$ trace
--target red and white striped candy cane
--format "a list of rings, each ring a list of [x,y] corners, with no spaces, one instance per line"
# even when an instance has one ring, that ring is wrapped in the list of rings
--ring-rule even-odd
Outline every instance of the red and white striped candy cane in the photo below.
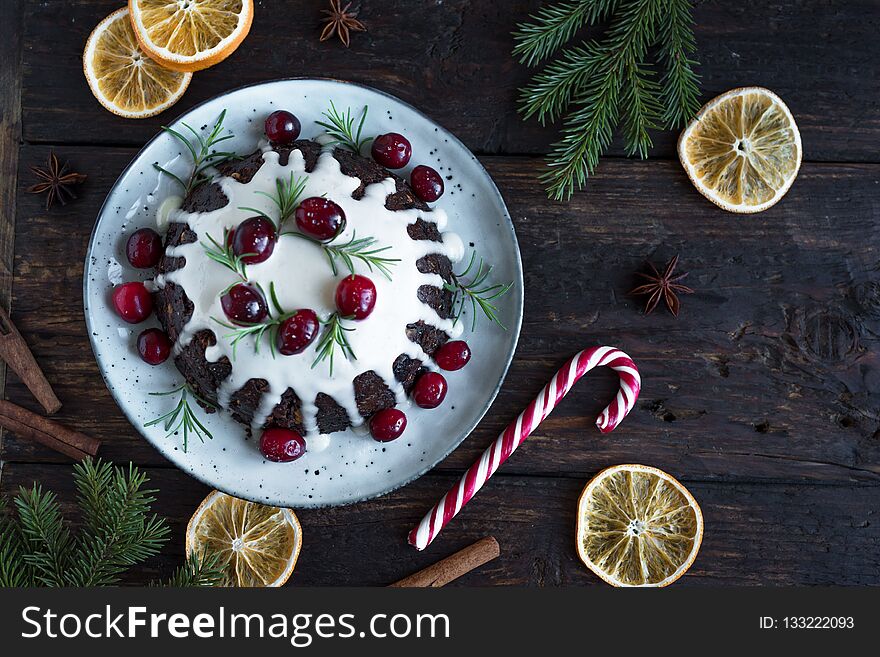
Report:
[[[425,549],[443,528],[480,489],[499,467],[550,413],[580,378],[596,366],[609,366],[619,374],[620,386],[614,402],[604,409],[595,422],[601,433],[608,433],[616,427],[634,406],[640,392],[640,376],[636,365],[628,355],[613,347],[603,346],[584,350],[578,353],[560,369],[543,390],[516,419],[502,433],[464,475],[458,484],[444,496],[409,534],[408,542],[419,550]]]

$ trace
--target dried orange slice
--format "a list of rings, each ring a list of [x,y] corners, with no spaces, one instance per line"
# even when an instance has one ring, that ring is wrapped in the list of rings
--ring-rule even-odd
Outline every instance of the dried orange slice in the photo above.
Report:
[[[192,75],[164,69],[145,54],[139,46],[130,22],[128,9],[122,8],[105,18],[93,31],[87,41],[83,56],[83,69],[92,93],[103,106],[115,114],[128,118],[144,118],[158,114],[178,101],[189,85]]]
[[[302,545],[302,529],[294,512],[289,509],[263,505],[239,499],[218,491],[214,491],[206,497],[188,523],[186,535],[186,555],[207,553],[219,555],[218,566],[226,572],[221,586],[250,587],[280,587],[287,581],[294,569]]]
[[[201,70],[217,64],[233,53],[247,35],[251,26],[254,10],[253,0],[128,0],[132,24],[141,46],[149,56],[167,68],[179,71],[189,72]]]
[[[797,175],[802,159],[801,135],[788,108],[776,94],[761,87],[746,87],[726,92],[707,103],[685,129],[679,138],[678,151],[681,162],[692,182],[702,194],[725,210],[738,213],[753,213],[762,211],[774,205],[786,194]]]
[[[687,489],[673,477],[658,469],[647,466],[630,464],[611,467],[597,474],[585,487],[579,500],[576,537],[579,556],[592,571],[606,582],[618,587],[664,587],[675,581],[688,570],[698,553],[703,533],[703,518],[699,505]]]

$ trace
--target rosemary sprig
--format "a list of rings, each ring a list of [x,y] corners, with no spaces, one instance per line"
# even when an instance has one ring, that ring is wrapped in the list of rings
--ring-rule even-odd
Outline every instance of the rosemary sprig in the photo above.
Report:
[[[145,428],[164,423],[164,429],[167,433],[166,438],[180,431],[183,433],[183,453],[187,452],[189,435],[193,433],[199,437],[200,441],[204,442],[205,438],[212,439],[212,434],[202,423],[195,414],[187,398],[191,396],[201,403],[213,407],[217,407],[212,403],[207,401],[198,396],[188,384],[184,384],[170,391],[149,393],[152,396],[168,396],[180,393],[177,406],[167,413],[144,424]]]
[[[260,349],[260,343],[263,337],[268,333],[270,337],[269,341],[271,353],[274,359],[275,353],[275,333],[279,324],[282,320],[271,319],[265,322],[254,324],[234,325],[213,317],[213,321],[230,330],[230,333],[224,335],[224,339],[230,339],[233,350],[233,361],[237,356],[237,348],[239,343],[249,336],[254,336],[255,341],[254,352],[258,354]]]
[[[336,348],[339,347],[344,356],[353,360],[357,360],[346,335],[347,332],[353,331],[354,327],[347,327],[342,324],[342,320],[347,318],[341,316],[337,313],[333,313],[327,321],[320,322],[327,327],[317,343],[317,355],[312,365],[312,369],[325,360],[329,359],[330,376],[332,376]]]
[[[270,199],[279,211],[279,218],[277,222],[265,212],[251,207],[239,207],[240,210],[252,212],[269,220],[277,229],[293,214],[307,183],[307,176],[297,177],[291,172],[289,179],[280,178],[276,179],[276,190],[275,195],[260,191],[254,192]]]
[[[341,260],[351,274],[355,274],[354,260],[358,260],[364,263],[371,272],[376,269],[390,281],[392,277],[390,267],[397,264],[401,260],[396,258],[390,258],[379,255],[391,249],[390,246],[374,248],[378,243],[375,238],[369,237],[357,239],[354,230],[350,240],[343,244],[324,243],[300,232],[290,231],[282,235],[291,235],[314,243],[322,247],[334,275],[338,273],[337,259]]]
[[[217,151],[215,147],[220,143],[234,137],[230,134],[221,136],[226,111],[224,108],[208,135],[204,137],[187,123],[181,123],[194,136],[195,142],[191,141],[187,136],[167,126],[162,126],[162,130],[170,134],[183,144],[189,152],[193,161],[192,169],[187,181],[164,168],[157,163],[153,165],[157,170],[173,178],[183,187],[186,194],[203,182],[211,178],[205,173],[212,167],[237,156],[233,151]]]
[[[362,147],[373,139],[373,137],[361,139],[362,131],[369,107],[365,105],[358,120],[352,115],[351,108],[347,108],[345,113],[339,113],[331,99],[329,110],[322,113],[330,123],[316,120],[316,124],[324,128],[327,134],[334,139],[334,143],[341,145],[351,150],[356,154],[360,154]]]
[[[243,258],[256,254],[251,254],[247,253],[239,255],[235,255],[229,239],[230,229],[224,229],[223,244],[219,244],[210,234],[206,235],[211,245],[201,242],[201,244],[207,257],[216,262],[231,270],[243,281],[247,281],[246,265],[243,261]]]
[[[469,262],[464,271],[459,274],[452,273],[452,283],[444,283],[444,289],[454,293],[452,306],[455,323],[459,320],[465,305],[469,301],[471,305],[473,318],[472,331],[476,326],[478,306],[489,320],[507,330],[506,326],[500,321],[497,315],[498,309],[494,302],[508,292],[514,283],[486,285],[486,280],[493,270],[493,266],[486,266],[481,257],[474,273],[471,273],[477,260],[476,252],[472,252]],[[472,275],[470,282],[466,282],[462,279]]]

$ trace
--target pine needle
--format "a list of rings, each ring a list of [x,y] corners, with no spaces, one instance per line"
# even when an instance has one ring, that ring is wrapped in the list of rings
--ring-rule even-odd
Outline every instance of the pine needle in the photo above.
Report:
[[[75,466],[73,471],[82,526],[77,535],[72,535],[54,493],[46,492],[36,483],[30,489],[21,487],[14,500],[15,514],[9,513],[5,500],[0,499],[0,586],[103,586],[117,584],[125,571],[157,554],[167,540],[169,530],[165,520],[150,512],[156,490],[144,488],[149,479],[130,463],[127,469],[87,458]],[[216,555],[203,555],[199,558],[191,558],[168,582],[175,586],[207,586],[217,584],[222,576]]]
[[[667,128],[677,128],[685,125],[695,113],[699,105],[699,78],[692,69],[698,63],[688,57],[696,51],[696,42],[693,31],[693,19],[690,0],[669,0],[667,10],[662,14],[661,31],[667,36],[660,44],[660,58],[666,69],[661,81],[662,96],[665,107],[662,119]]]
[[[220,586],[226,576],[220,565],[219,554],[204,554],[200,555],[193,553],[187,559],[184,565],[180,566],[169,579],[162,582],[151,582],[151,586],[179,587],[203,587]]]
[[[697,78],[692,67],[697,63],[688,57],[696,50],[689,0],[564,0],[544,7],[527,23],[518,26],[514,54],[524,63],[532,65],[554,54],[583,26],[609,19],[608,30],[599,38],[564,49],[520,91],[520,111],[525,119],[536,117],[542,124],[562,119],[561,138],[552,146],[548,159],[548,170],[541,177],[551,198],[564,201],[584,185],[610,144],[617,128],[621,128],[626,154],[646,158],[652,143],[650,132],[655,129],[677,127],[691,118],[697,110]],[[663,73],[659,78],[654,66],[647,58],[650,52],[655,52]]]
[[[532,22],[518,25],[513,37],[517,43],[513,51],[521,63],[532,66],[551,55],[569,40],[583,25],[603,19],[617,5],[617,0],[569,0],[560,4],[542,6],[537,14],[530,16]]]

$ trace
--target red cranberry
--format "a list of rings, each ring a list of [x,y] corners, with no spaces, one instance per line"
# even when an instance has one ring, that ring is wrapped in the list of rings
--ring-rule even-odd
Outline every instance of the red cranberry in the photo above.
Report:
[[[360,320],[369,316],[373,311],[376,301],[377,294],[375,286],[369,278],[361,275],[351,275],[341,280],[337,287],[335,298],[337,307],[343,316]]]
[[[415,402],[419,407],[427,409],[437,408],[443,401],[447,392],[447,383],[445,379],[441,374],[433,372],[426,372],[417,379],[413,389],[412,395]]]
[[[244,221],[235,229],[232,239],[232,251],[237,256],[243,256],[241,260],[246,264],[255,264],[267,260],[273,252],[276,240],[276,231],[273,223],[264,217],[253,217]]]
[[[430,167],[423,165],[419,165],[412,170],[410,180],[411,186],[416,195],[422,200],[426,202],[433,202],[440,198],[444,192],[444,186],[443,179],[437,171]]]
[[[327,241],[333,239],[345,229],[346,219],[343,209],[333,201],[320,197],[311,197],[303,200],[295,210],[295,220],[298,227],[301,232],[320,241]]]
[[[459,340],[448,342],[441,346],[434,354],[434,358],[440,368],[449,371],[454,371],[463,368],[469,361],[471,356],[471,352],[466,342]]]
[[[247,284],[239,283],[231,287],[221,298],[221,305],[224,312],[234,323],[246,325],[259,323],[267,317],[268,313],[267,304],[261,293],[255,288]]]
[[[388,408],[378,412],[370,419],[370,428],[371,434],[376,441],[383,442],[389,442],[399,437],[404,431],[407,425],[407,419],[404,413],[398,409],[394,408]]]
[[[155,267],[161,258],[163,250],[161,237],[157,232],[149,228],[142,228],[135,231],[129,238],[126,245],[126,254],[130,264],[134,267],[143,269],[148,268]]]
[[[290,112],[283,110],[277,110],[269,115],[265,122],[265,133],[270,141],[279,144],[289,144],[295,141],[299,137],[301,129],[300,121]]]
[[[135,324],[143,321],[149,317],[153,309],[152,296],[142,282],[130,282],[118,286],[113,289],[112,296],[113,305],[118,315],[124,320],[129,323]]]
[[[306,443],[304,438],[294,430],[277,427],[271,427],[264,430],[260,439],[260,450],[263,456],[268,460],[276,462],[288,462],[296,460],[306,453]]]
[[[397,169],[406,166],[411,157],[412,151],[410,143],[405,137],[400,134],[394,132],[377,136],[372,143],[371,152],[373,159],[379,164],[390,169]]]
[[[137,349],[142,359],[150,365],[158,365],[164,362],[169,357],[171,348],[171,343],[167,335],[161,330],[157,328],[151,328],[143,331],[137,338]]]
[[[309,309],[298,310],[298,312],[282,322],[277,332],[277,346],[280,353],[284,355],[294,355],[303,352],[314,340],[317,336],[319,331],[319,322],[316,313]]]

